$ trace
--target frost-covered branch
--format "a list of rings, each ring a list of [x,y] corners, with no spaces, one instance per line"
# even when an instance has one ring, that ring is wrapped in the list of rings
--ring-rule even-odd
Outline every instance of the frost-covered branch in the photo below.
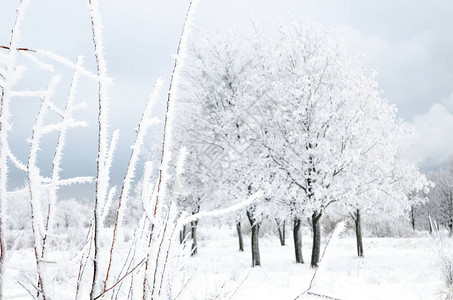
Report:
[[[61,162],[63,155],[63,150],[65,146],[67,133],[68,129],[78,125],[71,122],[72,121],[72,117],[76,92],[80,75],[79,68],[83,63],[83,57],[78,57],[76,65],[77,67],[74,72],[72,79],[64,112],[60,112],[54,105],[48,105],[48,108],[60,115],[63,119],[59,128],[59,134],[52,164],[51,181],[48,197],[48,205],[44,237],[42,237],[43,241],[41,256],[42,259],[45,259],[45,246],[48,232],[53,226],[56,203],[58,190],[60,186],[69,185],[76,183],[85,183],[93,181],[91,177],[72,178],[67,180],[60,180],[61,166]],[[42,130],[42,134],[46,134],[48,132],[43,126]],[[85,125],[84,121],[81,125],[81,127]]]
[[[98,0],[89,0],[92,35],[97,68],[98,90],[98,151],[97,158],[96,179],[94,211],[94,234],[93,239],[94,247],[93,264],[92,281],[90,295],[90,299],[94,299],[101,287],[100,273],[100,262],[99,258],[100,252],[100,230],[102,226],[102,213],[101,209],[107,200],[110,176],[107,159],[109,150],[108,145],[108,86],[110,82],[107,76],[107,68],[104,53],[101,18],[99,13]]]
[[[175,91],[173,89],[174,85],[180,80],[182,65],[184,61],[184,57],[188,42],[188,32],[193,21],[193,16],[197,0],[191,0],[187,12],[180,38],[176,54],[174,65],[167,96],[167,103],[164,124],[162,143],[162,148],[160,166],[156,190],[153,216],[156,216],[159,203],[159,198],[163,197],[164,188],[167,184],[168,176],[168,168],[171,158],[170,148],[172,150],[172,128],[174,121],[174,115],[175,105],[173,99]],[[148,269],[149,259],[148,255],[145,265],[145,274],[143,282],[143,300],[146,298],[147,290],[147,282],[146,273]],[[149,240],[149,246],[153,239],[154,223],[153,223]]]
[[[55,90],[56,86],[60,80],[59,76],[54,76],[49,84],[46,95],[42,100],[41,106],[32,131],[32,136],[30,142],[30,151],[28,159],[27,168],[28,188],[29,186],[31,216],[32,222],[33,244],[38,276],[38,287],[41,291],[37,293],[39,298],[46,299],[46,295],[43,272],[43,267],[41,261],[42,256],[44,252],[44,247],[46,232],[46,226],[43,224],[44,220],[41,209],[42,205],[42,192],[40,188],[41,182],[39,181],[40,177],[40,170],[37,164],[37,158],[41,140],[43,136],[42,129],[47,111],[48,107],[47,103],[50,102]]]
[[[214,210],[215,211],[202,212],[195,214],[186,217],[181,220],[180,221],[181,226],[197,220],[201,218],[210,217],[214,217],[223,215],[231,213],[244,208],[252,204],[256,201],[264,196],[263,192],[261,191],[260,191],[255,193],[247,199],[230,207],[227,208]]]
[[[117,235],[117,231],[121,225],[124,217],[124,208],[127,204],[132,182],[135,176],[136,165],[137,165],[146,135],[150,126],[154,125],[155,120],[151,118],[153,105],[157,102],[160,90],[162,86],[163,80],[159,79],[156,83],[150,96],[138,126],[136,139],[132,147],[132,151],[125,177],[123,182],[116,212],[115,222],[113,232],[112,243],[110,249],[109,261],[103,288],[105,293],[108,282],[110,270],[112,262],[114,248]]]
[[[12,127],[9,123],[10,113],[11,90],[17,79],[16,69],[15,71],[18,44],[20,39],[20,28],[24,18],[26,8],[29,4],[29,0],[21,0],[18,8],[15,22],[11,34],[11,38],[4,67],[2,66],[0,74],[2,78],[0,102],[0,299],[2,299],[4,284],[5,264],[7,247],[5,231],[6,227],[6,202],[7,194],[8,166],[7,161],[9,152],[8,139],[8,133]]]

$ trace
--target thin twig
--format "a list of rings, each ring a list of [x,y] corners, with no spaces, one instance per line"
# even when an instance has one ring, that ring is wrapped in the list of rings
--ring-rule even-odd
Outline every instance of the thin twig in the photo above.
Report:
[[[41,260],[40,261],[43,250],[41,229],[39,225],[42,217],[40,210],[40,204],[39,192],[37,188],[41,183],[35,174],[39,175],[39,169],[36,164],[40,142],[42,138],[42,134],[41,130],[43,125],[45,115],[47,111],[47,107],[46,103],[49,103],[53,94],[54,89],[58,82],[57,77],[53,77],[49,84],[44,98],[41,104],[32,132],[29,155],[27,165],[27,176],[30,201],[31,226],[32,230],[33,243],[38,279],[38,287],[42,290],[38,292],[38,296],[44,300],[46,299]]]
[[[105,200],[109,182],[109,170],[105,164],[108,151],[107,139],[108,131],[108,124],[107,120],[108,112],[108,106],[107,93],[108,91],[106,77],[107,72],[106,67],[106,63],[104,58],[102,38],[102,26],[99,15],[98,8],[98,0],[89,0],[91,25],[92,35],[98,80],[98,148],[96,166],[96,177],[94,207],[94,233],[93,240],[94,246],[92,279],[90,295],[90,300],[94,299],[95,294],[100,287],[99,280],[99,269],[100,235],[99,231],[102,226],[102,223],[100,210]]]
[[[242,285],[248,278],[250,274],[250,271],[247,275],[241,282],[234,291],[232,295],[231,295],[229,299],[232,299],[233,297],[237,292]]]
[[[156,215],[159,202],[159,194],[160,194],[163,175],[163,167],[166,155],[166,144],[169,133],[169,118],[171,101],[172,89],[174,81],[176,71],[178,64],[178,59],[180,52],[182,42],[186,28],[187,22],[190,16],[193,0],[191,0],[188,8],[182,30],[178,44],[175,62],[173,68],[168,91],[167,98],[166,110],[164,122],[163,135],[162,139],[161,160],[161,166],[159,169],[159,174],[157,186],[157,191],[156,200],[154,208],[154,218]],[[146,296],[146,290],[147,282],[146,272],[148,268],[149,256],[149,252],[145,265],[145,274],[143,284],[143,295],[142,299],[145,300]],[[150,237],[148,243],[150,247],[153,238],[154,222],[151,228],[151,232]]]
[[[27,291],[29,295],[31,295],[33,299],[37,299],[35,295],[22,283],[19,281],[17,281],[18,284]],[[37,288],[33,286],[35,289]]]
[[[193,278],[198,269],[194,269],[196,270],[193,272],[191,276],[186,282],[178,293],[175,297],[174,300],[176,300],[181,294]]]
[[[340,300],[342,299],[332,297],[325,295],[315,293],[311,292],[307,292],[308,295],[311,295],[316,296],[322,298],[336,300]]]
[[[94,220],[92,220],[90,226],[88,230],[87,235],[85,242],[85,244],[79,252],[81,252],[82,254],[80,261],[79,270],[77,280],[75,299],[77,300],[79,295],[82,280],[85,269],[86,266],[88,262],[88,258],[91,252],[92,244],[92,231]],[[88,250],[83,253],[85,247],[87,244],[88,246]]]
[[[130,157],[125,176],[122,185],[120,194],[118,200],[112,239],[107,270],[103,288],[104,292],[108,283],[111,268],[117,233],[118,230],[123,217],[121,213],[124,209],[123,201],[126,201],[130,191],[131,185],[131,181],[134,179],[136,167],[141,150],[140,150],[149,126],[149,120],[151,116],[151,110],[160,89],[162,81],[158,80],[154,86],[149,100],[139,122],[137,130],[136,137]]]
[[[311,279],[309,286],[304,292],[297,296],[294,300],[298,299],[305,294],[308,294],[326,298],[339,300],[341,300],[337,298],[333,298],[329,296],[313,293],[309,291],[312,287],[315,277],[316,277],[319,266],[315,269],[315,271],[312,278]],[[320,259],[320,263],[322,261],[330,242],[335,234],[336,230],[335,229],[329,238],[324,249]]]
[[[177,227],[178,229],[179,227],[177,222],[174,227],[170,236],[169,243],[166,254],[165,260],[163,265],[163,269],[161,273],[161,280],[159,289],[159,293],[158,294],[159,296],[162,289],[162,285],[164,280],[165,272],[169,258],[169,254],[171,249],[172,243],[173,240],[174,242],[174,235],[176,231]]]
[[[222,285],[219,290],[219,291],[222,291],[224,288],[226,284],[226,281],[224,281]],[[216,298],[214,299],[220,299],[220,292],[216,295]]]
[[[167,231],[169,220],[170,222],[170,210],[167,214],[167,217],[165,221],[165,225],[163,229],[161,240],[159,244],[157,255],[155,259],[155,265],[153,283],[151,292],[151,296],[153,296],[156,288],[156,284],[157,274],[159,267],[159,262],[160,254],[162,250],[163,243],[165,239],[165,235]],[[146,275],[145,273],[145,277],[146,279]]]
[[[124,279],[133,272],[145,262],[145,258],[143,258],[136,266],[124,275],[114,284],[109,288],[105,289],[102,293],[94,298],[94,300],[95,300],[101,297],[106,293],[111,290],[117,285]]]
[[[56,201],[57,197],[57,192],[59,189],[58,181],[60,181],[60,175],[61,169],[60,165],[63,154],[63,148],[65,147],[65,143],[68,127],[68,125],[63,125],[58,134],[57,143],[54,154],[52,163],[51,182],[52,180],[51,191],[48,190],[48,195],[47,212],[44,237],[42,237],[41,258],[43,260],[46,256],[46,244],[49,233],[52,228],[53,219],[54,219]],[[72,78],[64,112],[59,112],[53,104],[49,105],[51,102],[47,103],[49,109],[57,113],[62,118],[62,122],[64,122],[71,117],[74,101],[74,95],[76,91],[77,85],[80,75],[78,69],[75,69]],[[80,57],[77,60],[76,65],[81,66],[83,61]]]
[[[135,230],[131,246],[129,250],[123,265],[120,271],[115,279],[117,281],[121,274],[130,268],[134,262],[136,253],[137,251],[137,242],[142,238],[144,230],[144,228],[146,225],[146,219],[143,217],[140,221],[138,226]],[[118,287],[115,298],[115,300],[118,296],[119,290],[121,290],[122,284],[124,283],[121,283]],[[115,291],[114,291],[110,299],[114,299]],[[133,276],[132,274],[131,283],[132,284],[133,282]],[[129,289],[132,289],[132,285],[131,288]]]
[[[37,52],[37,51],[32,49],[26,48],[16,48],[17,51],[24,51],[33,52]],[[10,47],[6,46],[4,46],[0,45],[0,48],[10,50]]]

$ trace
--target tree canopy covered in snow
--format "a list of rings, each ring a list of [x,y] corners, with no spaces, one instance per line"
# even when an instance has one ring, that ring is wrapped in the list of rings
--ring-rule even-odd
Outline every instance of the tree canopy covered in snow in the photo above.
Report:
[[[254,189],[266,190],[265,199],[249,208],[248,213],[257,224],[265,217],[279,218],[278,213],[288,214],[297,221],[312,215],[315,226],[328,207],[335,202],[352,213],[392,206],[392,212],[406,213],[410,206],[408,192],[425,189],[429,183],[412,162],[405,160],[401,153],[411,131],[395,115],[395,108],[382,99],[373,76],[368,76],[358,58],[347,55],[343,46],[330,37],[329,32],[318,25],[305,21],[298,21],[282,27],[277,33],[256,29],[253,35],[245,36],[239,32],[221,33],[215,30],[199,33],[188,55],[183,84],[184,94],[179,125],[189,151],[187,176],[192,183],[188,198],[210,205],[227,201],[236,193],[245,193]]]

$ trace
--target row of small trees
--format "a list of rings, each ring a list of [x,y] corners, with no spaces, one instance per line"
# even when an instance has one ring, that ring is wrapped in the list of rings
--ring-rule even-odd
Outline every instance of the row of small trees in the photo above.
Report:
[[[180,139],[188,148],[189,154],[185,178],[189,186],[180,204],[190,212],[196,213],[201,206],[218,207],[259,190],[265,191],[265,199],[246,208],[245,212],[252,227],[252,266],[260,265],[258,234],[262,220],[269,217],[281,223],[287,219],[292,220],[296,262],[302,263],[301,219],[311,218],[313,233],[311,266],[316,267],[319,261],[321,236],[320,220],[328,208],[335,204],[335,212],[350,216],[356,224],[358,255],[363,257],[363,247],[361,241],[361,215],[378,214],[405,214],[418,200],[407,196],[408,192],[426,190],[429,183],[412,163],[405,160],[401,155],[411,131],[395,115],[395,108],[382,99],[373,76],[367,76],[358,58],[348,55],[342,45],[334,41],[324,29],[317,25],[302,21],[283,26],[278,32],[256,29],[249,35],[234,30],[224,34],[217,30],[199,32],[190,50],[184,71],[182,103],[178,103],[180,116],[178,120]]]

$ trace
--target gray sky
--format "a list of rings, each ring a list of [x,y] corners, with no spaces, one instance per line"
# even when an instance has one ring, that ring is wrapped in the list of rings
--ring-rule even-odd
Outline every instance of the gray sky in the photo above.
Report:
[[[194,19],[199,27],[215,25],[227,28],[236,27],[249,28],[252,20],[259,25],[274,26],[287,23],[292,19],[307,18],[328,26],[335,26],[335,35],[344,39],[352,54],[363,54],[366,68],[378,70],[378,80],[385,99],[398,106],[398,115],[413,125],[415,132],[415,139],[409,155],[419,158],[422,169],[426,170],[435,169],[453,153],[453,33],[453,2],[449,0],[401,0],[363,1],[289,0],[270,1],[266,0],[201,0]],[[114,172],[120,177],[124,171],[134,134],[133,129],[137,124],[154,81],[159,77],[169,78],[173,62],[171,56],[175,51],[189,0],[146,1],[142,0],[109,0],[101,2],[101,13],[103,18],[105,48],[110,75],[115,81],[115,86],[110,90],[111,108],[111,128],[121,128],[120,148],[117,153],[119,159],[114,167]],[[74,60],[80,54],[86,55],[86,65],[94,67],[89,16],[87,1],[73,0],[32,0],[22,30],[22,47],[50,50]],[[83,175],[93,171],[96,149],[96,137],[93,131],[96,115],[93,105],[92,112],[86,111],[79,116],[90,122],[93,128],[73,130],[69,146],[77,151],[68,151],[63,165],[74,170],[66,174]],[[8,45],[18,0],[7,0],[0,4],[0,45]],[[26,159],[27,149],[24,139],[30,134],[29,127],[32,123],[21,116],[15,120],[14,147],[22,159]],[[79,90],[79,97],[95,106],[96,100],[94,87]],[[25,83],[37,86],[47,78],[23,79]],[[37,103],[31,100],[25,111],[32,115]],[[163,96],[156,113],[161,115],[165,100]],[[19,102],[15,112],[22,113],[24,102]],[[50,162],[51,156],[40,158],[43,163]]]

